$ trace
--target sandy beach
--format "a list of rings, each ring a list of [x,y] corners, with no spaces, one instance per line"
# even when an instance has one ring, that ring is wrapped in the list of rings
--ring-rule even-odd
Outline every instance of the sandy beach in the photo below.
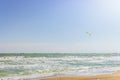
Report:
[[[48,78],[44,80],[120,80],[120,71],[117,71],[117,72],[110,74],[97,75],[93,76],[83,76],[77,77],[79,76],[75,77],[71,77],[69,76],[67,77],[58,77]]]

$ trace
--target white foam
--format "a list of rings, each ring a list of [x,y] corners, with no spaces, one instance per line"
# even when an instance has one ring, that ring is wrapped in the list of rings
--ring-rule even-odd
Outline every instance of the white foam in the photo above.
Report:
[[[17,56],[10,56],[12,57],[7,56],[5,57],[0,57],[0,69],[17,69],[15,68],[20,69],[30,69],[28,70],[34,69],[36,71],[41,70],[39,71],[43,70],[44,73],[43,74],[45,74],[44,70],[48,69],[48,72],[52,74],[53,74],[52,69],[61,69],[59,68],[65,69],[69,71],[76,72],[98,72],[98,73],[102,71],[104,72],[102,73],[107,72],[106,70],[110,69],[109,70],[108,72],[111,71],[119,70],[120,68],[116,66],[104,66],[105,62],[110,62],[114,61],[115,62],[120,61],[120,56],[99,56],[83,57],[73,56],[57,57],[59,58],[51,57],[53,58],[47,57],[28,57],[28,58],[21,56],[15,57]],[[103,66],[99,65],[93,65],[95,66],[89,65],[77,65],[80,63],[82,63],[80,62],[92,64],[97,63],[104,63]],[[48,74],[47,72],[46,70],[46,74]],[[60,71],[63,72],[65,71]],[[42,75],[42,73],[40,74]],[[70,64],[71,63],[73,64]]]

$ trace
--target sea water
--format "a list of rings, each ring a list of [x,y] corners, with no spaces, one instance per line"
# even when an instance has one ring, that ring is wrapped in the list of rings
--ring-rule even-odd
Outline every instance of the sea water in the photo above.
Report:
[[[18,76],[29,75],[33,75],[38,74],[38,75],[43,77],[49,75],[63,75],[61,74],[66,75],[64,74],[73,75],[82,75],[99,74],[110,73],[116,71],[116,70],[120,70],[120,54],[118,53],[7,53],[1,53],[0,56],[0,77],[4,77],[11,76],[11,77]]]

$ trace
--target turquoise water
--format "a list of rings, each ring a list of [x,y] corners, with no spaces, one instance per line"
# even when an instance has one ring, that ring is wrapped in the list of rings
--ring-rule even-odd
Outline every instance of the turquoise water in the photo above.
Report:
[[[10,53],[8,54],[4,53],[2,54],[1,52],[0,57],[0,77],[11,76],[16,76],[27,75],[36,74],[43,75],[43,76],[48,74],[52,74],[52,75],[56,74],[60,74],[60,73],[64,74],[69,73],[69,74],[76,73],[80,75],[89,73],[87,74],[105,73],[109,73],[118,70],[120,70],[120,54],[118,53],[18,53]]]

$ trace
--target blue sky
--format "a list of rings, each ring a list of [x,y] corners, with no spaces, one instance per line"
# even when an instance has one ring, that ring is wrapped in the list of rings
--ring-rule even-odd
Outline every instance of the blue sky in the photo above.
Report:
[[[0,0],[0,52],[88,52],[86,53],[97,52],[99,53],[104,52],[120,52],[120,22],[120,1],[118,0]],[[91,36],[86,33],[86,32],[90,32]]]

